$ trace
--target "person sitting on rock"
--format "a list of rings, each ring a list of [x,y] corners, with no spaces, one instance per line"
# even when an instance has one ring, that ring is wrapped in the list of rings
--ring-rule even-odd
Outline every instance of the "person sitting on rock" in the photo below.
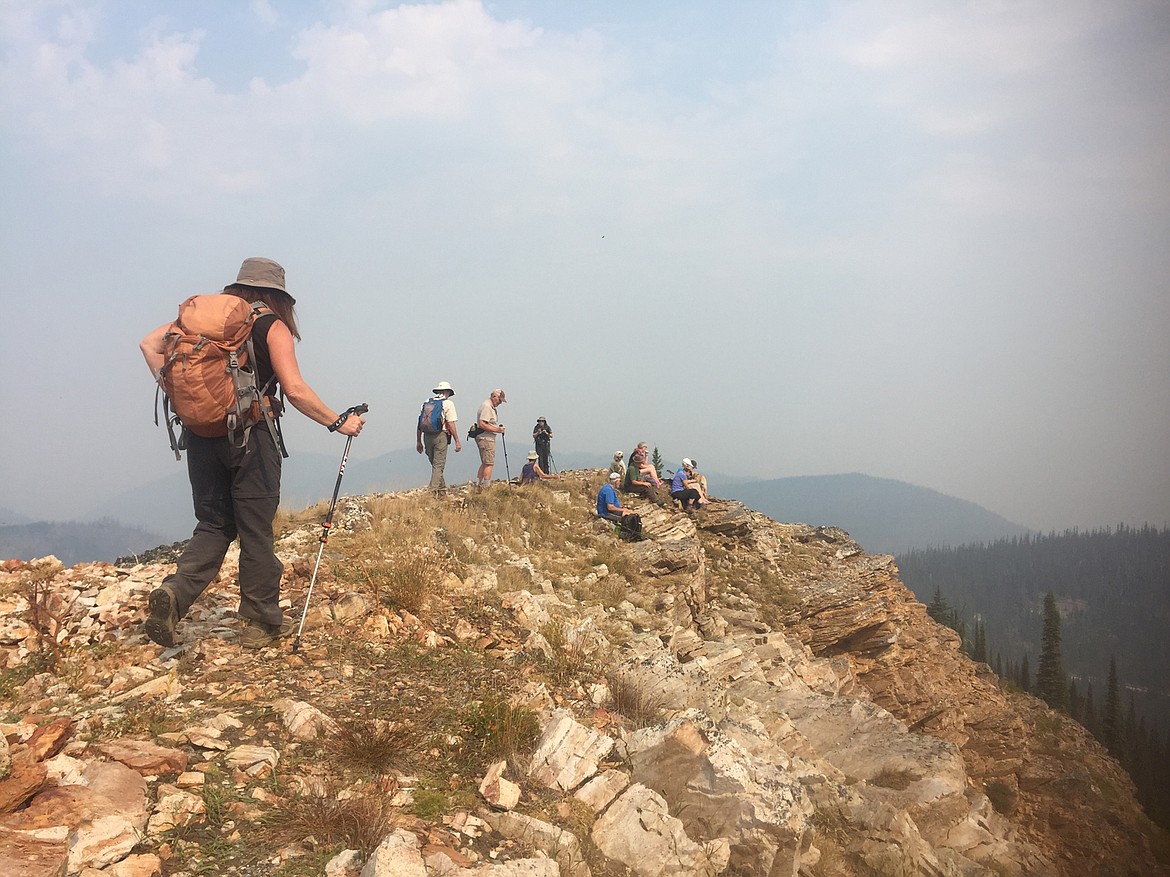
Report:
[[[617,488],[620,477],[617,473],[610,473],[606,482],[599,490],[596,507],[598,517],[611,521],[620,522],[624,516],[635,514],[632,510],[623,508],[617,492]]]
[[[645,455],[645,449],[635,449],[631,462],[625,473],[621,488],[624,492],[640,496],[656,504],[662,505],[665,501],[660,494],[659,489],[661,483],[652,478],[653,467],[641,465]]]
[[[609,474],[607,482],[599,490],[597,501],[597,513],[600,518],[620,524],[619,537],[626,541],[640,541],[643,537],[641,516],[629,509],[623,508],[617,492],[617,488],[620,478],[619,474],[615,472]]]
[[[684,458],[680,467],[676,471],[672,481],[670,492],[671,497],[679,501],[684,512],[691,511],[699,505],[700,496],[699,492],[693,485],[693,462],[688,458]]]
[[[628,481],[630,477],[630,470],[636,470],[641,473],[645,480],[649,480],[656,488],[661,488],[662,484],[659,474],[649,459],[647,443],[643,441],[638,444],[630,456],[629,468],[625,477]]]
[[[691,485],[700,493],[700,499],[698,505],[702,506],[712,503],[708,493],[707,480],[697,469],[697,462],[694,458],[690,458],[692,469]]]
[[[557,475],[544,472],[539,465],[539,454],[535,451],[530,451],[527,456],[527,463],[523,468],[520,477],[520,484],[527,484],[535,483],[544,479],[554,479],[558,477]]]

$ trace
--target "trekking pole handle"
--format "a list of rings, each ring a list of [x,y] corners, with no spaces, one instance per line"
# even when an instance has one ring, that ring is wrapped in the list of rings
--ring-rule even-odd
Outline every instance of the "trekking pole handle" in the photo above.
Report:
[[[361,403],[345,410],[338,417],[327,429],[331,432],[336,432],[347,420],[352,415],[362,416],[370,409],[367,403]]]

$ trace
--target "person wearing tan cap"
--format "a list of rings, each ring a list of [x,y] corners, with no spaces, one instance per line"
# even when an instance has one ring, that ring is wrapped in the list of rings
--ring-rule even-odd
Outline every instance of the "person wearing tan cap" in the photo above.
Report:
[[[282,563],[274,553],[273,522],[279,504],[282,451],[266,420],[261,419],[238,441],[229,436],[205,437],[184,429],[184,441],[197,525],[178,562],[176,571],[149,594],[145,630],[150,639],[166,648],[174,645],[176,625],[219,572],[228,548],[238,536],[240,544],[238,583],[240,592],[239,615],[243,622],[238,644],[251,649],[275,644],[279,637],[292,631],[279,606]],[[330,430],[352,438],[360,433],[365,419],[351,410],[340,414],[325,404],[301,376],[293,342],[300,339],[294,308],[296,301],[286,290],[284,267],[267,258],[246,258],[235,281],[222,292],[253,304],[254,319],[250,333],[257,384],[276,397],[278,386],[297,411]],[[155,378],[160,380],[164,367],[170,368],[166,355],[167,335],[179,332],[176,323],[166,323],[146,336],[139,346]]]
[[[491,481],[495,457],[496,435],[504,435],[505,429],[498,421],[498,406],[507,402],[503,389],[497,388],[492,390],[488,399],[479,407],[476,424],[473,428],[474,438],[481,457],[481,464],[477,473],[477,484],[483,486]]]
[[[443,490],[446,486],[444,475],[448,446],[453,440],[456,452],[461,452],[461,445],[456,425],[458,416],[452,398],[456,394],[449,382],[441,381],[432,390],[432,397],[423,403],[418,422],[416,437],[416,449],[419,454],[426,453],[432,467],[429,489],[433,491]]]

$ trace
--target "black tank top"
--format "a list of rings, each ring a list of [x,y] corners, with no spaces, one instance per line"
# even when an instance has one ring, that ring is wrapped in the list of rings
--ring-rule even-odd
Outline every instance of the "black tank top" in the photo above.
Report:
[[[275,380],[267,339],[267,335],[273,323],[278,317],[272,313],[266,313],[257,317],[252,332],[252,339],[256,360],[255,365],[258,389],[264,390],[271,379],[272,383],[266,394],[274,398],[278,395],[279,389]]]

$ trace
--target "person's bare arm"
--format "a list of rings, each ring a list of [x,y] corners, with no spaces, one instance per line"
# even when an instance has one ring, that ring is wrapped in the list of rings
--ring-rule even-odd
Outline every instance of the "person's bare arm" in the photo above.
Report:
[[[338,414],[326,405],[305,381],[301,375],[296,357],[293,337],[283,322],[276,320],[270,326],[267,337],[270,359],[278,381],[290,403],[305,416],[321,425],[330,426],[337,420]],[[336,430],[344,435],[351,436],[358,435],[365,420],[354,413]]]
[[[144,337],[140,343],[140,349],[152,373],[157,379],[159,371],[165,363],[164,338],[174,323],[166,323]]]

